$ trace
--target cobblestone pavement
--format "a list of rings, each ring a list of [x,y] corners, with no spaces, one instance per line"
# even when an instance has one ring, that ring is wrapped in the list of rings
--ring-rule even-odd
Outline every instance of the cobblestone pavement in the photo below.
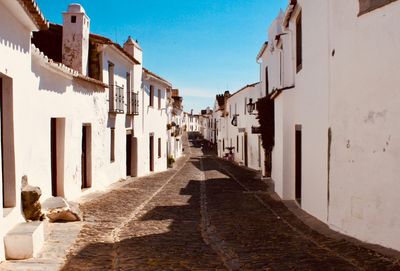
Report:
[[[267,185],[259,180],[256,173],[207,155],[203,156],[199,148],[191,148],[191,153],[179,161],[174,169],[126,183],[110,192],[83,204],[84,218],[84,225],[68,257],[63,270],[265,270],[400,270],[398,259],[386,257],[373,251],[340,239],[334,239],[318,233],[307,226],[291,213],[282,202],[273,199],[267,192]]]

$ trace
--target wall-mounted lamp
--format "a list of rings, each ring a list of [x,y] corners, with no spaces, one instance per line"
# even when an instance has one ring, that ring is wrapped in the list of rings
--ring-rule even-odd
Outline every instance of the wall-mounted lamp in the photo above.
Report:
[[[252,101],[252,97],[251,99],[250,97],[249,102],[246,106],[247,108],[247,112],[251,115],[256,115],[256,113],[252,113],[255,111],[256,107],[256,103],[253,103]]]

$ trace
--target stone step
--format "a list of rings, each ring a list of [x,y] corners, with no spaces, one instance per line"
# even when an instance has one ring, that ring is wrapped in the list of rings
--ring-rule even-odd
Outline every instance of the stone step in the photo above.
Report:
[[[35,257],[42,247],[44,242],[44,231],[43,222],[37,221],[33,222],[25,222],[18,224],[12,229],[8,232],[4,238],[5,253],[8,260],[20,260]]]

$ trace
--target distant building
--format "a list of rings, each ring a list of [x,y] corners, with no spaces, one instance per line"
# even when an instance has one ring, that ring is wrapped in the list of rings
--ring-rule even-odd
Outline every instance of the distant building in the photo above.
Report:
[[[264,163],[265,157],[259,132],[259,124],[256,118],[257,114],[255,107],[257,100],[262,97],[259,83],[255,83],[246,86],[232,94],[226,93],[222,95],[217,95],[215,107],[216,111],[215,117],[215,121],[218,133],[218,157],[225,157],[227,153],[232,152],[234,161],[245,166],[261,171],[265,174]],[[254,104],[253,111],[249,112],[248,104]]]

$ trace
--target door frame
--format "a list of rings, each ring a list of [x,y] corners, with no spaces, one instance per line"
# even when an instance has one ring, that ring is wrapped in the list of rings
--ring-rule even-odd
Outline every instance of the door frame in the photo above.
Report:
[[[295,128],[295,199],[297,203],[301,206],[302,194],[302,126],[300,125],[296,125]]]
[[[53,196],[64,196],[64,166],[65,144],[65,118],[51,118],[50,123],[50,142],[51,178],[51,191]]]
[[[244,163],[247,168],[248,166],[248,135],[246,131],[244,134]]]
[[[133,131],[131,128],[130,130],[126,130],[126,176],[132,176],[133,162]]]
[[[154,172],[154,140],[154,133],[150,133],[149,138],[149,166],[150,172]]]
[[[81,157],[81,189],[86,189],[92,187],[92,127],[90,123],[84,123],[82,126],[82,147],[81,152],[82,150]]]

